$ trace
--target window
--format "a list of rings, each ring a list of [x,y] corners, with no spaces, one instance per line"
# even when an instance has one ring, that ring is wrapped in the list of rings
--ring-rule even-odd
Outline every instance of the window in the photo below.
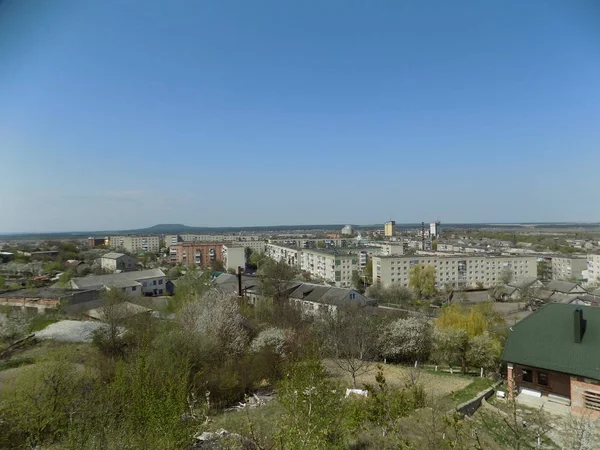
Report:
[[[161,289],[157,292],[161,295],[163,294],[163,290]]]
[[[539,385],[548,386],[548,374],[544,372],[538,372],[538,383]]]
[[[533,371],[530,369],[522,369],[522,380],[526,382],[532,383],[533,381]]]
[[[160,285],[164,284],[163,283],[163,281],[161,278],[158,283]]]
[[[157,284],[157,280],[153,280],[153,285],[156,285]]]

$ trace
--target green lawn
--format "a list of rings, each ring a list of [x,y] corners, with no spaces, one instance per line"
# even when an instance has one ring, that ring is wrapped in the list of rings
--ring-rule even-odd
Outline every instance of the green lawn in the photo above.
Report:
[[[451,393],[450,396],[454,405],[459,405],[473,398],[480,392],[492,386],[494,383],[493,381],[487,378],[474,378],[472,382],[466,387],[458,391]]]
[[[60,319],[46,317],[42,315],[36,315],[31,319],[29,328],[29,332],[33,332],[40,331],[47,327],[49,325],[58,322]]]

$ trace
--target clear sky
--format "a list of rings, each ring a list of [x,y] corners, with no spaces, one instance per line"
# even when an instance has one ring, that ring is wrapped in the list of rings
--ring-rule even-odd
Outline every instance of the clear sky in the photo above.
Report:
[[[600,3],[596,0],[411,1],[307,0],[187,0],[160,1],[125,0],[0,0],[0,232],[126,229],[169,223],[203,226],[338,223],[420,222],[440,218],[443,222],[600,221]]]

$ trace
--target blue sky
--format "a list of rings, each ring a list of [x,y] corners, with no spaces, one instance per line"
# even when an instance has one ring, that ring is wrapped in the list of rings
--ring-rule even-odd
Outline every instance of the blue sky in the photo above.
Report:
[[[337,223],[421,222],[440,218],[443,222],[600,221],[597,197],[600,187],[600,3],[593,0],[417,1],[182,1],[163,2],[54,0],[0,0],[0,232],[124,229],[169,222],[200,226]]]

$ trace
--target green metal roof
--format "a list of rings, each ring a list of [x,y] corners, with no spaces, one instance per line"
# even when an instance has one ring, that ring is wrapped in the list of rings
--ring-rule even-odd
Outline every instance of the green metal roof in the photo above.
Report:
[[[600,308],[568,304],[549,303],[511,328],[502,357],[504,361],[600,380]],[[575,343],[574,334],[574,313],[575,309],[582,309],[585,323],[585,330],[580,343]]]

